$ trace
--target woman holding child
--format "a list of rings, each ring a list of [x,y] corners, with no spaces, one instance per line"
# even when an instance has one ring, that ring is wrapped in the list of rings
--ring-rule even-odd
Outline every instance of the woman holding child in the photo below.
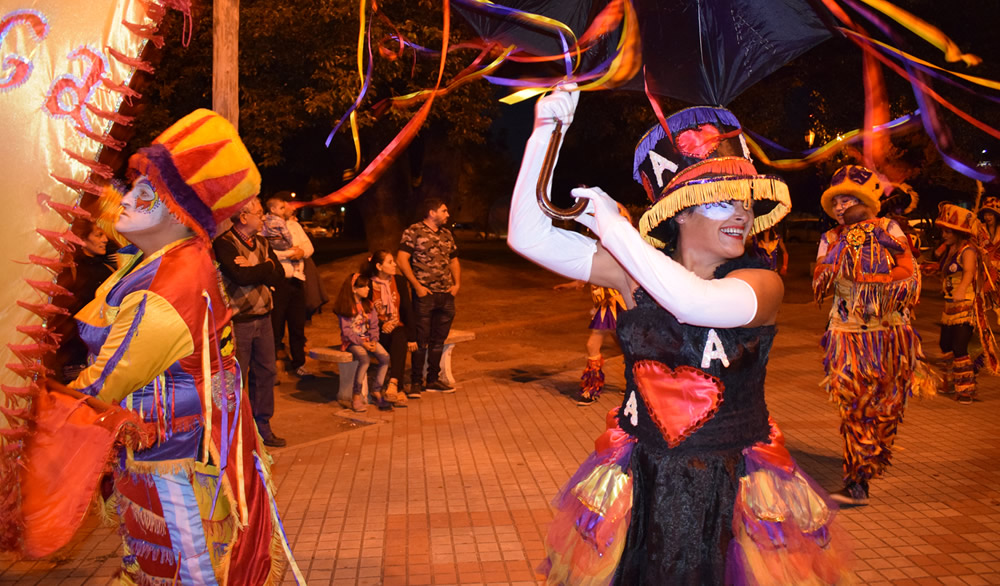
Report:
[[[934,393],[935,377],[926,362],[918,335],[910,324],[910,312],[919,298],[919,282],[906,236],[894,220],[874,217],[879,210],[882,182],[874,172],[862,166],[850,165],[836,171],[821,200],[822,208],[840,224],[823,235],[819,247],[812,286],[818,303],[832,293],[833,301],[827,330],[821,342],[826,352],[824,365],[827,376],[824,382],[831,400],[838,405],[842,421],[841,432],[844,439],[844,488],[830,497],[846,505],[867,505],[870,480],[881,475],[890,464],[893,444],[908,396]]]

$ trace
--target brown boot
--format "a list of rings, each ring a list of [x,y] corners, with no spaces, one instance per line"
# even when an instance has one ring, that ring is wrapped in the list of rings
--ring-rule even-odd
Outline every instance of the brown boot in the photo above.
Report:
[[[595,357],[588,357],[587,365],[581,377],[581,387],[580,396],[578,400],[578,405],[588,405],[596,402],[603,389],[605,377],[602,368],[604,363],[603,356],[598,355]]]
[[[969,356],[963,356],[955,358],[954,365],[954,386],[957,402],[964,404],[969,404],[973,403],[976,393],[976,375],[972,361]]]
[[[942,387],[940,391],[943,394],[953,394],[955,391],[954,383],[955,379],[954,374],[954,355],[952,352],[948,352],[942,355],[941,363],[942,377]]]

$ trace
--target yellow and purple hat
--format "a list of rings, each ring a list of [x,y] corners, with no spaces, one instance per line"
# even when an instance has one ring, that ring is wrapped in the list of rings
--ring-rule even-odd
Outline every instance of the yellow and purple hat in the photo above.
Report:
[[[756,233],[771,227],[790,211],[791,205],[788,187],[780,177],[759,174],[754,166],[739,122],[731,112],[721,107],[698,106],[682,110],[665,119],[665,125],[657,124],[644,135],[636,147],[632,177],[644,187],[652,204],[639,220],[639,231],[646,240],[658,248],[665,248],[670,238],[668,220],[684,209],[701,204],[723,201],[742,201],[748,209],[752,207],[755,215],[751,232]]]
[[[821,205],[825,212],[832,218],[836,218],[833,201],[837,195],[848,195],[856,198],[875,213],[879,212],[881,206],[880,202],[884,191],[879,176],[868,168],[858,165],[847,165],[837,170],[831,179],[830,185],[823,193],[821,197]]]
[[[199,235],[208,239],[214,237],[219,222],[232,216],[260,191],[261,176],[250,155],[232,124],[217,113],[206,109],[199,109],[179,120],[156,138],[150,146],[141,149],[129,159],[129,174],[147,176],[159,197],[179,220]]]

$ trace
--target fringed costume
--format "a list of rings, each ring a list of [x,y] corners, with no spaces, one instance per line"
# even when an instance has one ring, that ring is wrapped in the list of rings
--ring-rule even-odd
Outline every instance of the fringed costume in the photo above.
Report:
[[[594,313],[589,329],[616,331],[617,319],[619,313],[625,310],[625,303],[621,293],[614,289],[592,285],[591,293],[594,306]]]
[[[209,240],[221,220],[230,217],[260,191],[260,174],[231,124],[214,112],[200,109],[177,122],[128,161],[135,185],[126,197],[104,202],[113,215],[106,223],[108,231],[120,226],[123,234],[189,234],[159,248],[142,252],[133,244],[122,249],[120,267],[97,291],[95,298],[77,314],[81,337],[89,349],[90,363],[69,386],[83,398],[72,399],[73,390],[43,393],[42,405],[54,405],[37,411],[35,432],[26,440],[29,458],[21,493],[36,495],[25,507],[27,553],[44,556],[64,544],[81,524],[86,505],[96,491],[101,474],[109,463],[114,478],[102,512],[117,515],[124,549],[120,582],[145,585],[190,584],[257,585],[278,583],[290,550],[281,530],[269,474],[270,459],[260,441],[235,357],[231,313],[214,261]],[[38,546],[56,528],[60,539]],[[73,503],[73,515],[53,518],[69,507]],[[61,480],[71,475],[81,481],[69,483]],[[97,436],[82,446],[73,442]]]
[[[940,260],[938,267],[942,280],[942,290],[945,302],[941,318],[940,346],[945,370],[945,392],[954,393],[959,402],[968,404],[973,402],[977,394],[976,365],[969,353],[969,343],[974,335],[978,336],[983,349],[982,362],[991,372],[996,372],[999,366],[997,344],[988,323],[987,311],[997,306],[996,272],[992,263],[989,243],[976,237],[985,232],[971,211],[949,203],[939,205],[939,215],[935,222],[937,226],[950,230],[958,237],[954,245],[943,244],[939,249]],[[960,285],[967,277],[962,258],[969,253],[974,259],[973,275],[963,292]]]
[[[843,581],[843,549],[835,541],[832,526],[836,508],[790,458],[779,430],[770,422],[764,398],[765,369],[776,327],[713,329],[682,324],[640,289],[635,292],[636,306],[619,317],[618,333],[626,361],[626,395],[622,405],[608,415],[608,429],[596,442],[595,450],[555,499],[557,513],[547,538],[548,559],[542,564],[550,584],[824,584]],[[760,262],[743,258],[718,268],[717,279],[738,268],[760,268]]]
[[[615,289],[592,285],[591,292],[594,305],[594,312],[589,329],[594,330],[615,332],[617,325],[617,316],[626,309],[622,294]],[[580,391],[581,403],[589,403],[595,401],[600,395],[604,388],[605,376],[603,371],[604,357],[599,353],[595,356],[588,356],[585,370],[581,376]]]
[[[207,244],[196,237],[172,244],[147,259],[132,248],[123,251],[133,253],[78,316],[82,336],[96,360],[71,385],[106,402],[140,413],[157,435],[152,445],[144,449],[123,449],[113,462],[114,492],[106,506],[117,514],[123,537],[123,583],[168,584],[177,576],[180,584],[265,584],[278,582],[283,566],[281,534],[272,519],[269,472],[270,460],[259,441],[249,404],[241,392],[239,368],[235,360],[230,315]]]
[[[817,302],[822,303],[828,295],[834,296],[828,326],[821,343],[826,352],[824,366],[827,376],[824,383],[831,400],[838,406],[841,417],[841,433],[844,439],[844,484],[867,487],[870,479],[880,476],[890,464],[893,443],[909,397],[913,395],[931,395],[935,393],[936,379],[923,354],[920,337],[910,324],[910,311],[919,298],[919,277],[917,272],[901,280],[892,280],[891,270],[896,266],[895,256],[910,254],[908,244],[897,240],[889,232],[892,221],[884,217],[848,226],[840,226],[824,234],[823,240],[828,252],[817,266],[813,287]]]
[[[883,474],[891,462],[892,448],[907,401],[911,396],[934,395],[939,378],[927,363],[918,333],[910,326],[910,312],[918,301],[920,288],[919,272],[915,271],[908,241],[896,223],[888,218],[876,218],[839,226],[825,233],[821,239],[813,283],[814,296],[819,304],[832,294],[833,300],[827,330],[820,342],[824,349],[825,388],[841,415],[840,432],[844,439],[844,502],[866,505],[870,480]],[[880,181],[877,175],[861,166],[847,166],[838,171],[822,198],[823,207],[831,217],[839,217],[834,208],[834,196],[849,196],[855,205],[861,203],[873,214],[879,210]]]

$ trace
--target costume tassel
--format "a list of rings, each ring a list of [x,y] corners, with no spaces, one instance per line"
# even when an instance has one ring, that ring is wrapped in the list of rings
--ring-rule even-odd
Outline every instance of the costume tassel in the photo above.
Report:
[[[106,49],[110,55],[118,61],[124,64],[147,73],[152,74],[156,71],[150,63],[139,58],[130,57],[111,47],[109,45]]]
[[[92,172],[106,179],[110,179],[113,175],[113,169],[109,166],[87,158],[63,147],[63,152],[72,159],[90,168]]]

